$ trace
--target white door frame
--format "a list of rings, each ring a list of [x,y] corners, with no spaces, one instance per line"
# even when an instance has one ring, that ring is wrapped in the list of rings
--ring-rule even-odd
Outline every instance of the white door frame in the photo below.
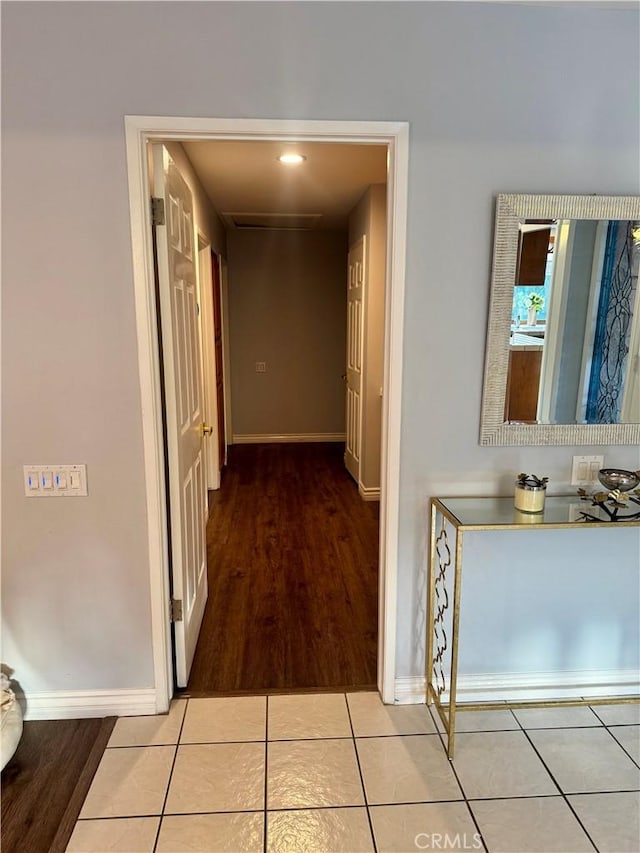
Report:
[[[217,376],[213,338],[214,321],[213,314],[213,275],[211,254],[212,248],[210,241],[198,227],[197,276],[198,276],[201,341],[201,349],[203,356],[203,394],[205,422],[213,427],[213,432],[204,438],[206,483],[207,490],[216,490],[220,488],[221,473],[219,468],[217,403],[216,384]]]
[[[140,385],[148,534],[152,647],[157,714],[167,710],[173,691],[173,671],[169,609],[168,526],[166,511],[160,365],[157,326],[147,150],[147,142],[224,139],[229,140],[263,139],[268,140],[388,144],[387,242],[386,268],[383,416],[381,454],[380,560],[379,565],[378,688],[385,704],[395,702],[398,543],[403,327],[408,181],[408,148],[409,126],[407,122],[282,120],[125,116],[125,126]]]
[[[347,299],[347,335],[345,412],[346,416],[345,431],[346,435],[344,460],[348,472],[355,479],[361,496],[363,487],[362,480],[362,455],[364,424],[363,413],[366,381],[365,377],[366,365],[364,357],[366,323],[368,322],[367,299],[369,299],[367,249],[367,235],[363,232],[348,248],[348,275],[349,279]],[[352,258],[361,243],[362,263],[354,269],[356,277],[361,274],[360,312],[356,311],[357,324],[352,323],[351,307],[353,303]],[[352,435],[350,394],[353,394],[354,372],[358,377],[357,435]],[[357,352],[352,360],[352,351],[354,331]],[[355,447],[352,453],[350,449],[350,440]]]
[[[220,267],[221,313],[223,353],[223,377],[224,411],[225,447],[224,465],[227,465],[228,457],[228,448],[232,441],[233,431],[231,409],[231,385],[230,366],[231,362],[230,351],[229,308],[228,279],[227,261],[224,256],[219,255]]]

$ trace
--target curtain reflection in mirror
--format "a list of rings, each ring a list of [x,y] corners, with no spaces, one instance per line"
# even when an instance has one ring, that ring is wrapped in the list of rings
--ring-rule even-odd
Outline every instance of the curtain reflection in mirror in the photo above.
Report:
[[[593,357],[585,419],[586,423],[616,423],[620,420],[626,373],[632,377],[633,356],[629,359],[633,311],[637,290],[639,251],[633,240],[633,222],[611,221],[608,226],[593,351]]]

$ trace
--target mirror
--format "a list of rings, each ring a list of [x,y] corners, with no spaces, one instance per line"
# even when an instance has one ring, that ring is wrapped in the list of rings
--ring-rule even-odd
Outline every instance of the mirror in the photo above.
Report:
[[[483,396],[480,443],[484,445],[605,444],[640,444],[640,293],[637,282],[640,263],[640,196],[563,196],[500,194],[497,200],[496,219]]]

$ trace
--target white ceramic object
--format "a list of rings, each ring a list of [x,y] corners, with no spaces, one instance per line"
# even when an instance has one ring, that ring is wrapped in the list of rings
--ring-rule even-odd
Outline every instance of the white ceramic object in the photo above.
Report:
[[[22,710],[10,686],[10,681],[3,673],[0,677],[1,696],[0,719],[0,768],[4,768],[13,755],[21,738],[23,727],[23,721]]]

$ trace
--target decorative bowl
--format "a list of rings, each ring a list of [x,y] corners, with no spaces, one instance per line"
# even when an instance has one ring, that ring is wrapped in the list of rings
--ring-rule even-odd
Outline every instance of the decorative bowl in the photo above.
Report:
[[[614,469],[608,468],[599,470],[598,476],[600,483],[607,488],[611,490],[617,490],[624,492],[632,489],[640,484],[640,473],[622,469]]]

